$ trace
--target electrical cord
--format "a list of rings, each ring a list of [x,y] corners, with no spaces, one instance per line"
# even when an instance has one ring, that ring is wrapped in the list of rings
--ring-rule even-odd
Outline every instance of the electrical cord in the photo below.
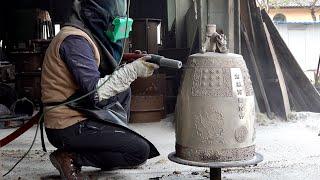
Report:
[[[12,168],[2,176],[4,177],[14,170],[14,169],[30,152],[33,147],[36,140],[36,138],[38,134],[39,128],[41,121],[46,113],[49,111],[50,111],[61,106],[64,106],[75,102],[83,99],[89,96],[94,93],[99,89],[107,82],[108,82],[111,76],[114,72],[102,83],[102,84],[95,89],[91,91],[86,94],[79,97],[73,100],[68,101],[58,105],[52,107],[42,113],[37,124],[36,131],[32,142],[26,153],[14,164]],[[130,6],[130,1],[132,0],[126,0],[128,1],[127,4],[126,19],[125,34],[125,36],[127,31],[128,25],[129,12]],[[126,37],[123,42],[123,47],[121,56],[120,60],[118,64],[118,68],[121,63],[125,49],[126,41]]]

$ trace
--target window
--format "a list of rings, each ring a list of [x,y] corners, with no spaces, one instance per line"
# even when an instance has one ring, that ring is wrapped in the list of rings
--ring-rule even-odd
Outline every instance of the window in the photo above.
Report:
[[[286,22],[286,18],[285,15],[279,13],[277,14],[273,17],[273,21],[278,22]]]

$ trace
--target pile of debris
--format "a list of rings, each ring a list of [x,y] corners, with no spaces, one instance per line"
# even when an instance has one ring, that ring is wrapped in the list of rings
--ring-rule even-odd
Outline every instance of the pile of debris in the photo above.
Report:
[[[30,118],[33,114],[34,110],[34,105],[29,99],[25,98],[17,99],[17,94],[16,96],[15,90],[8,85],[0,82],[0,129],[7,128],[17,127],[21,125],[26,121],[30,119]],[[1,148],[1,144],[0,142],[0,146]]]

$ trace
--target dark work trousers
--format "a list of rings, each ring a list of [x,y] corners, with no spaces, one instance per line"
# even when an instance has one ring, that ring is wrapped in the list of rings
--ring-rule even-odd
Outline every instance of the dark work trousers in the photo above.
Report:
[[[58,149],[73,153],[76,155],[76,164],[82,166],[90,166],[100,168],[106,170],[119,167],[122,168],[130,167],[139,165],[145,162],[149,155],[150,148],[148,143],[140,137],[122,128],[111,125],[102,121],[88,119],[64,129],[52,129],[46,128],[46,132],[50,143]],[[119,94],[112,99],[114,100],[118,100],[129,113],[131,95],[130,90]]]

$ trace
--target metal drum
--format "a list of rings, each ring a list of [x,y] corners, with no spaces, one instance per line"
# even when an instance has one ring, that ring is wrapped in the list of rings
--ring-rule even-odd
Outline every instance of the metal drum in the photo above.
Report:
[[[166,78],[165,74],[156,74],[152,76],[147,78],[139,78],[131,84],[132,95],[130,111],[130,123],[144,123],[155,122],[159,121],[165,117],[165,91],[166,87],[165,82]]]
[[[176,111],[176,157],[183,159],[198,162],[224,162],[250,160],[255,157],[255,134],[254,123],[255,117],[253,89],[245,62],[241,55],[233,54],[222,54],[211,52],[206,52],[208,53],[191,55],[188,60],[183,73],[183,77],[180,91],[177,102]]]

